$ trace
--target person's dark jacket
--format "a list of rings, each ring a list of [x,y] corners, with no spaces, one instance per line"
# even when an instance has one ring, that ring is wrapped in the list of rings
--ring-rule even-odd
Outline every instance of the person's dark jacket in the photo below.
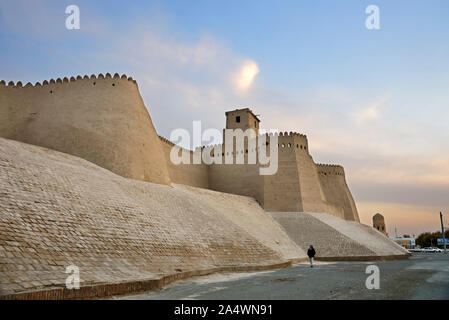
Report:
[[[314,257],[316,253],[314,249],[313,248],[309,248],[307,252],[308,257],[310,258]]]

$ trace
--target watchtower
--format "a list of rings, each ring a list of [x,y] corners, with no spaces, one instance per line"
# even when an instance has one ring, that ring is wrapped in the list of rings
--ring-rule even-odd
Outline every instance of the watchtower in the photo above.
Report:
[[[248,108],[238,109],[231,111],[225,112],[226,118],[226,129],[241,129],[244,131],[248,129],[253,129],[258,137],[259,130],[259,125],[260,121],[258,117]]]
[[[384,234],[387,235],[385,221],[384,217],[380,213],[376,213],[373,217],[373,227]]]

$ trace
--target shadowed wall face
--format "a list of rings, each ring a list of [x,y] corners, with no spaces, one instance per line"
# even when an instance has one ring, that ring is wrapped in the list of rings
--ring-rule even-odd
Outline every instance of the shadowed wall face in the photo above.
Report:
[[[358,212],[354,201],[350,191],[346,183],[344,170],[342,166],[317,164],[316,166],[320,183],[326,203],[330,209],[328,210],[334,215],[349,221],[355,221],[360,222]]]
[[[42,85],[12,86],[0,86],[0,136],[48,148],[81,157],[124,177],[164,184],[170,183],[165,157],[153,124],[141,97],[136,83],[130,78],[108,75],[103,75],[67,80],[46,82]]]

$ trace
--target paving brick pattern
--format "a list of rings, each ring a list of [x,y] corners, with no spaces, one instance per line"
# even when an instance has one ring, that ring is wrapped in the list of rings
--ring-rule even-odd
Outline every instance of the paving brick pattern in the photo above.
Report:
[[[304,258],[305,254],[261,208],[250,198],[177,185],[167,186],[123,178],[80,158],[47,149],[0,138],[0,295],[14,294],[32,291],[63,287],[67,278],[66,267],[73,264],[79,267],[81,286],[159,279],[168,274],[220,267],[236,266],[241,267],[274,264],[297,258]]]

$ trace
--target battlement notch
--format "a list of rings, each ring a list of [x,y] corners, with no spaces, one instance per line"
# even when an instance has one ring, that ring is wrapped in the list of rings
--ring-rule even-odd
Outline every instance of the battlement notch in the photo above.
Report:
[[[345,174],[343,166],[339,165],[325,164],[316,164],[317,169],[319,174],[328,175],[334,175],[345,176]]]
[[[80,75],[68,77],[47,80],[43,80],[42,83],[37,82],[33,85],[30,81],[24,87],[21,81],[14,83],[14,81],[9,81],[8,83],[4,80],[0,80],[0,86],[4,86],[18,88],[42,87],[50,85],[61,84],[68,84],[74,82],[88,80],[92,80],[111,79],[132,81],[133,83],[137,85],[137,81],[132,78],[124,74],[121,76],[116,72],[112,78],[111,73],[107,73],[105,77],[101,72],[97,77],[94,73],[90,77],[87,75],[82,76]]]

